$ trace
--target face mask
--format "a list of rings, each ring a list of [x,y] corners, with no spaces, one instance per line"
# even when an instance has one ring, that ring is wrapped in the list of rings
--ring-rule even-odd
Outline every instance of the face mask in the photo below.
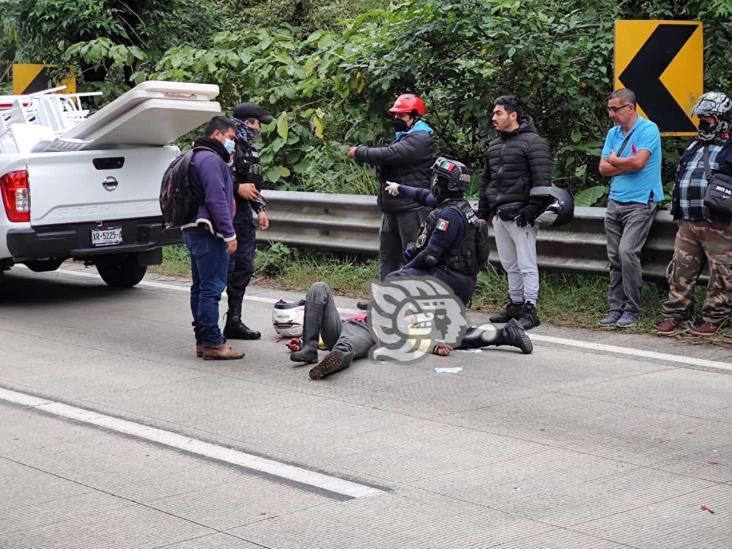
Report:
[[[394,118],[392,122],[394,128],[396,132],[403,132],[408,130],[408,126],[407,122],[399,118]]]
[[[431,180],[431,192],[437,201],[441,203],[443,196],[442,189],[437,175],[435,173]]]
[[[223,145],[227,152],[230,154],[235,151],[235,141],[227,138],[224,143]]]
[[[246,141],[250,142],[255,140],[261,133],[261,129],[252,128],[242,121],[237,120],[236,123],[237,129],[236,138],[240,141]]]
[[[255,140],[261,133],[261,130],[247,126],[245,126],[245,130],[247,137],[248,140],[251,141]]]
[[[709,140],[713,139],[716,135],[717,124],[704,120],[700,120],[698,126],[698,134],[700,139],[705,140]]]

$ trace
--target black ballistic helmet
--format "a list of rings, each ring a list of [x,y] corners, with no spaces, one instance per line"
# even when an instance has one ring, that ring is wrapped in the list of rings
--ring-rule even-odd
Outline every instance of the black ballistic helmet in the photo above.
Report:
[[[535,220],[535,224],[546,226],[560,226],[570,222],[574,216],[574,203],[572,195],[566,190],[555,186],[537,186],[530,189],[530,196],[545,197],[550,198],[544,210],[539,214]]]
[[[470,170],[461,162],[443,157],[438,157],[431,168],[433,173],[431,183],[431,188],[433,195],[438,196],[438,194],[445,195],[461,195],[467,190],[470,180]]]
[[[267,124],[273,121],[273,117],[266,112],[262,107],[253,103],[239,103],[233,110],[233,117],[242,121],[248,119],[257,119],[263,124]]]

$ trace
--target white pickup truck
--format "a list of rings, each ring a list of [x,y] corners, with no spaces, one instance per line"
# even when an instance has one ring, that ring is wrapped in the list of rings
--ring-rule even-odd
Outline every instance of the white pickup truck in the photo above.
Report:
[[[74,99],[46,96],[0,98],[0,273],[21,262],[34,271],[56,270],[64,260],[71,258],[94,264],[105,283],[118,287],[132,287],[141,280],[148,266],[162,262],[162,246],[179,241],[179,232],[163,231],[158,197],[162,175],[179,150],[168,143],[201,125],[220,112],[220,105],[212,100],[218,93],[218,86],[169,82],[145,82],[90,116],[79,110],[78,97]]]

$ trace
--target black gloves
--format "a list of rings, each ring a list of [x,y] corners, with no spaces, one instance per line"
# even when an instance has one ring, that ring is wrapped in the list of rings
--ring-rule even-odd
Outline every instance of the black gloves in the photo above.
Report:
[[[513,219],[519,228],[523,228],[529,225],[533,226],[534,222],[534,217],[528,212],[524,209],[519,210]]]
[[[414,242],[409,242],[406,246],[404,252],[404,257],[407,262],[411,261],[417,254],[417,248]]]

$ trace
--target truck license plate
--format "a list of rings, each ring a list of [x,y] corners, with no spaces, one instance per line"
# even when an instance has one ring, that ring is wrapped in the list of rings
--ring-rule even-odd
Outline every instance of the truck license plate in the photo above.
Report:
[[[91,243],[92,247],[100,247],[117,245],[123,243],[122,232],[122,227],[102,227],[97,229],[91,229]]]

